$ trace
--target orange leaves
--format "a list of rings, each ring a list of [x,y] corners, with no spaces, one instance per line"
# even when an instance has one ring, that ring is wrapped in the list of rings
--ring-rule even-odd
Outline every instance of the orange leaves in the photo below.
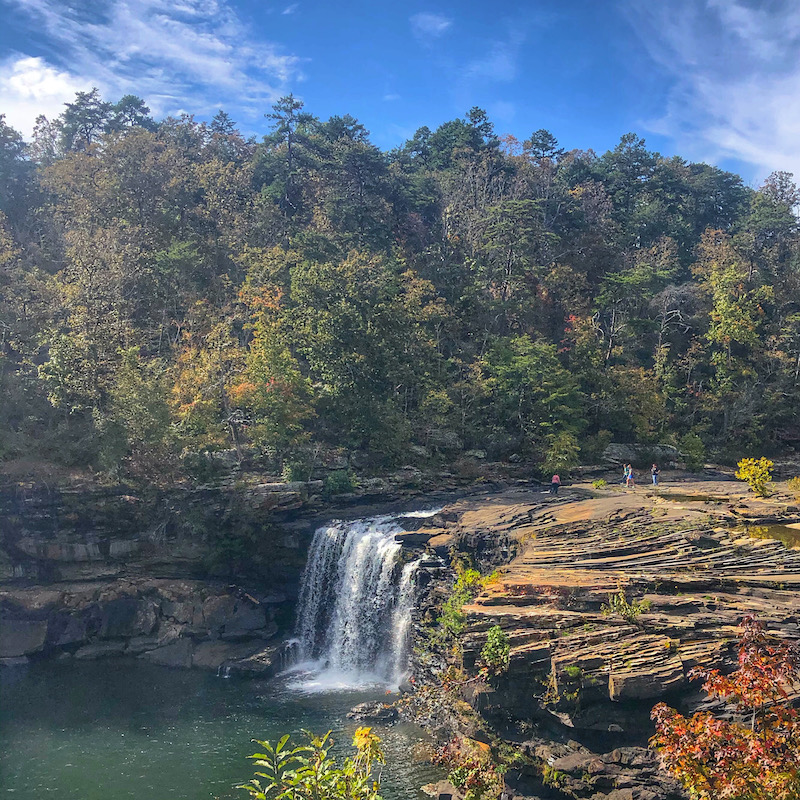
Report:
[[[703,688],[710,696],[724,701],[732,707],[732,720],[720,719],[707,712],[698,712],[688,718],[662,703],[653,708],[652,717],[656,724],[656,733],[650,742],[658,749],[665,767],[681,781],[693,797],[703,800],[715,800],[723,797],[738,800],[798,800],[800,796],[800,712],[791,706],[789,694],[800,677],[800,653],[796,645],[768,640],[762,625],[752,617],[746,617],[743,624],[737,670],[727,676],[716,670],[694,670],[691,676],[705,678]]]
[[[273,286],[261,286],[259,287],[250,287],[242,289],[239,295],[241,300],[247,304],[251,310],[251,315],[254,316],[264,312],[279,311],[283,297],[283,291],[279,287]]]
[[[250,381],[245,380],[229,387],[228,393],[231,400],[235,405],[245,405],[250,401],[257,389],[256,385]]]

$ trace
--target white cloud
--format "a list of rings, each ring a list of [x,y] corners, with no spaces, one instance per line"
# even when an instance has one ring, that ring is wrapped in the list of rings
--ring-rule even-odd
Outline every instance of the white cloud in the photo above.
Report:
[[[6,122],[27,137],[32,133],[33,125],[36,117],[42,113],[51,118],[58,115],[63,109],[64,102],[71,100],[77,91],[84,91],[91,88],[90,84],[65,71],[60,71],[50,66],[41,58],[17,55],[9,58],[0,64],[0,95],[2,99],[2,106],[0,110],[6,117]]]
[[[422,12],[409,17],[413,33],[420,38],[437,38],[444,34],[452,25],[452,20],[442,15],[433,13]]]
[[[387,93],[383,95],[383,100],[387,102],[392,102],[400,99],[401,95],[396,93]]]
[[[300,3],[292,3],[283,10],[282,13],[284,15],[290,15],[295,13],[299,7]]]
[[[777,169],[789,170],[800,178],[800,93],[800,6],[791,0],[753,6],[739,0],[709,0],[702,5],[691,0],[671,0],[659,4],[646,0],[627,0],[626,9],[650,54],[673,81],[665,115],[648,123],[653,131],[672,137],[683,153],[712,161],[733,157],[754,166],[760,178]]]
[[[492,42],[486,54],[473,60],[466,66],[465,73],[466,78],[478,78],[493,81],[512,81],[517,75],[517,58],[519,49],[524,37],[519,31],[510,34],[506,40]]]
[[[257,117],[286,90],[288,82],[300,79],[300,58],[282,52],[277,45],[261,40],[242,22],[227,0],[106,0],[88,15],[82,4],[71,5],[61,0],[6,0],[18,7],[47,39],[51,53],[47,61],[36,59],[38,68],[61,77],[62,88],[69,89],[61,102],[72,99],[73,86],[98,86],[110,100],[129,92],[144,97],[156,115],[175,114],[187,106],[197,113],[209,113],[222,105],[235,112],[250,109]],[[5,63],[0,80],[11,80],[20,58]],[[23,65],[32,59],[21,58]]]

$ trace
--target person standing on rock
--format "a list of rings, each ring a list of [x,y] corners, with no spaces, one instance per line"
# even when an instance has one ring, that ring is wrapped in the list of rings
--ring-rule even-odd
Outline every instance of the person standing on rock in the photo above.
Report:
[[[550,494],[557,495],[561,483],[559,474],[554,474],[551,479]]]
[[[623,485],[627,486],[629,477],[631,470],[631,464],[625,464],[623,470],[623,482],[622,480]]]
[[[658,486],[658,477],[660,473],[660,470],[657,464],[654,463],[651,468],[652,482],[653,486]]]
[[[633,469],[631,464],[628,464],[626,468],[626,488],[635,488],[635,481]]]

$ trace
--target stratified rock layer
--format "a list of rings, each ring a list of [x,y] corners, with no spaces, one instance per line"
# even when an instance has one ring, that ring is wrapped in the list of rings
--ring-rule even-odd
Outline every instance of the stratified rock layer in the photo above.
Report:
[[[36,656],[73,657],[80,660],[119,656],[135,656],[154,663],[174,667],[216,669],[229,667],[233,670],[239,662],[247,660],[251,674],[271,675],[280,665],[279,645],[272,643],[278,631],[272,600],[282,601],[280,597],[256,597],[235,588],[188,580],[131,579],[111,582],[60,584],[50,587],[0,588],[0,662],[13,663]],[[253,656],[260,656],[260,670],[252,666]]]
[[[768,501],[755,498],[739,482],[699,481],[661,488],[570,488],[555,498],[523,487],[461,501],[445,509],[459,518],[446,532],[431,532],[430,547],[472,551],[465,543],[496,543],[501,550],[518,554],[465,610],[464,667],[474,669],[489,628],[499,624],[511,641],[509,672],[471,698],[472,705],[516,748],[540,763],[528,776],[547,774],[553,783],[536,791],[564,797],[653,800],[682,797],[680,787],[659,769],[656,757],[645,746],[651,731],[648,712],[661,699],[690,712],[704,700],[688,673],[696,666],[732,668],[735,663],[739,622],[747,614],[756,614],[775,636],[800,639],[800,553],[771,538],[757,538],[774,532],[747,526],[777,522],[793,525],[800,521],[794,499],[777,491]]]

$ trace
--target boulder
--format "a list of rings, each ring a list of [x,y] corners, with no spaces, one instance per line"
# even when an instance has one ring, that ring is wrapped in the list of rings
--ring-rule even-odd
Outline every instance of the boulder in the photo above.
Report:
[[[245,604],[240,604],[232,616],[225,624],[220,637],[226,640],[241,640],[257,636],[263,639],[269,639],[277,633],[278,628],[271,614],[268,615],[262,607]]]
[[[187,624],[192,623],[196,610],[196,606],[190,602],[183,602],[168,600],[161,603],[161,612],[164,617],[168,617],[179,623]]]
[[[259,650],[246,658],[226,664],[228,674],[246,677],[257,677],[268,678],[274,676],[284,667],[283,656],[285,645],[274,645]]]
[[[192,664],[192,654],[193,646],[190,639],[178,639],[177,641],[162,647],[144,653],[139,657],[151,663],[172,667],[189,668]]]
[[[0,618],[0,658],[15,658],[39,651],[43,647],[47,633],[47,622],[43,620],[17,620]]]
[[[265,612],[262,607],[240,602],[230,617],[225,621],[224,628],[224,633],[241,632],[247,632],[257,630],[265,627],[267,622]]]
[[[195,647],[192,659],[192,667],[215,670],[230,661],[243,659],[250,656],[262,646],[258,643],[251,642],[243,643],[237,643],[217,641],[199,642]]]
[[[360,721],[367,721],[383,723],[394,722],[398,717],[398,711],[394,706],[382,703],[378,701],[366,702],[357,705],[347,713],[347,717],[353,719]]]
[[[48,646],[63,647],[84,642],[89,638],[88,624],[89,620],[86,615],[82,614],[59,613],[54,615],[50,619],[48,629]]]
[[[438,535],[439,531],[423,530],[418,531],[399,533],[395,535],[395,540],[405,546],[410,547],[420,547],[425,545],[434,535]]]
[[[220,631],[233,617],[236,609],[237,601],[233,596],[227,595],[216,595],[206,599],[203,603],[202,608],[203,625],[209,629],[212,633]]]
[[[128,642],[126,653],[133,655],[138,655],[144,652],[155,649],[164,644],[164,641],[158,636],[143,636],[131,638]]]
[[[653,460],[663,468],[673,468],[680,459],[680,454],[675,446],[663,444],[646,445],[640,444],[618,443],[611,443],[603,450],[602,459],[608,466],[620,466],[627,463],[637,464],[641,466],[647,461]]]
[[[78,649],[74,654],[74,658],[82,660],[89,660],[106,657],[122,655],[126,648],[126,642],[122,641],[111,641],[109,642],[99,642],[86,645]]]
[[[147,635],[153,631],[157,623],[157,614],[155,605],[152,601],[130,597],[120,597],[104,605],[102,611],[100,633],[100,638],[114,638]]]

